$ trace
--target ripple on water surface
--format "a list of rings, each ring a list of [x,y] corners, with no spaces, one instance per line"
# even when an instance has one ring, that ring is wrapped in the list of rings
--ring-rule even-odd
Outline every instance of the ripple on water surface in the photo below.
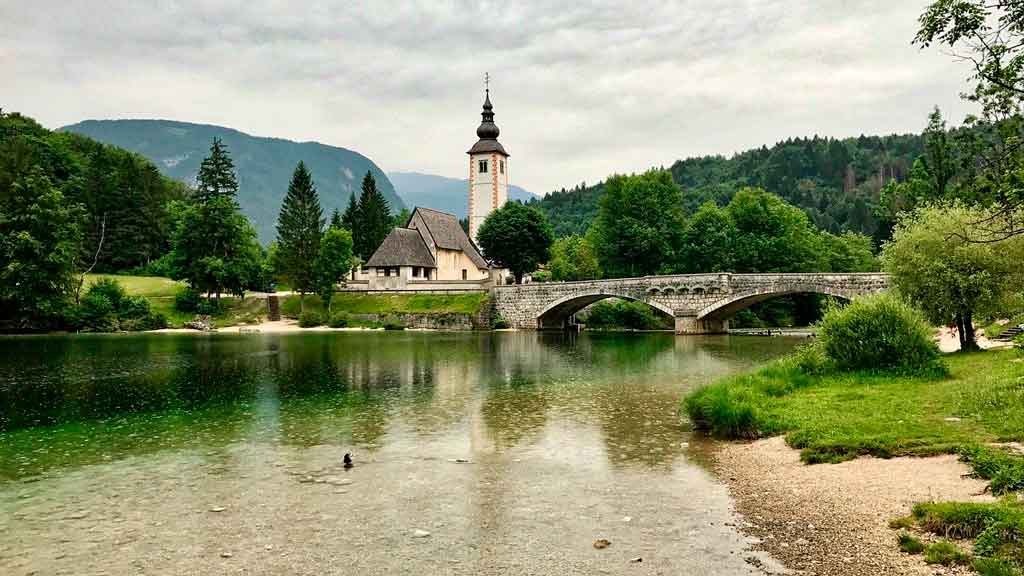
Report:
[[[257,573],[420,574],[620,573],[631,570],[631,560],[641,556],[645,569],[667,573],[754,574],[744,538],[732,528],[729,495],[683,448],[689,434],[679,416],[679,399],[691,387],[786,352],[792,341],[750,338],[677,338],[670,335],[423,334],[333,333],[296,335],[76,337],[6,340],[0,356],[0,496],[0,573],[156,572],[161,573],[252,571]],[[357,466],[347,471],[340,463],[344,452],[353,452]],[[613,546],[599,551],[591,543],[605,537]]]

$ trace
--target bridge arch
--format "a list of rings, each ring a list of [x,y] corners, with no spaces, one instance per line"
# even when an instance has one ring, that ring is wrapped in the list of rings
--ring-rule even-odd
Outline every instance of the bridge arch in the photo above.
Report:
[[[738,312],[758,303],[784,296],[799,294],[817,294],[829,296],[848,301],[852,299],[852,295],[846,291],[826,286],[815,286],[793,287],[781,290],[773,286],[768,286],[739,293],[729,294],[726,298],[711,303],[698,312],[697,317],[700,320],[726,321]]]
[[[541,329],[560,329],[565,327],[572,316],[581,310],[592,304],[609,298],[613,298],[644,303],[671,318],[675,315],[672,309],[658,302],[628,294],[616,293],[609,291],[594,291],[581,294],[574,294],[557,299],[543,308],[537,317],[537,327]]]

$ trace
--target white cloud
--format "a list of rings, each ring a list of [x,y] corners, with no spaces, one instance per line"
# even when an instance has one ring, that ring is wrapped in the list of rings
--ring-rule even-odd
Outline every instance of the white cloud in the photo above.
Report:
[[[539,193],[585,181],[594,182],[613,172],[634,171],[693,155],[733,152],[790,137],[815,134],[837,136],[921,130],[930,107],[939,105],[957,119],[967,110],[957,97],[968,71],[934,49],[923,52],[910,44],[924,2],[817,0],[704,1],[558,4],[544,2],[331,4],[308,8],[285,2],[177,3],[104,2],[71,4],[43,0],[0,4],[0,67],[6,72],[0,95],[4,109],[22,111],[53,127],[89,118],[151,117],[220,124],[259,135],[318,141],[359,150],[387,171],[414,170],[462,178],[478,119],[483,71],[492,73],[494,102],[503,142],[512,155],[516,183]]]

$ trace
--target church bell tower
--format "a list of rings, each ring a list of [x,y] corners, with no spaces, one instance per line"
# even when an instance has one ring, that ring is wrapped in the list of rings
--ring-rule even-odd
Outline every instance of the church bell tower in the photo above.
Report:
[[[508,199],[509,165],[508,161],[509,155],[498,141],[499,129],[495,124],[493,108],[489,98],[489,76],[485,76],[485,100],[483,105],[482,120],[476,132],[479,139],[468,152],[470,162],[469,171],[469,204],[468,208],[469,232],[472,239],[476,242],[478,230],[488,215],[494,210],[504,205]]]

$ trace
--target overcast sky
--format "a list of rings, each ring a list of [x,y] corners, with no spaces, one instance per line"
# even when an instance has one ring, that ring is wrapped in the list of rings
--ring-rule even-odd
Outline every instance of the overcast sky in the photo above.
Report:
[[[312,9],[289,1],[200,2],[0,0],[0,107],[25,113],[51,128],[96,118],[160,118],[223,125],[256,135],[315,141],[358,150],[387,171],[417,171],[464,178],[482,103],[484,71],[492,75],[492,97],[503,144],[510,153],[512,182],[538,193],[673,162],[687,156],[734,152],[795,136],[849,136],[920,131],[935,104],[959,121],[968,109],[957,98],[969,70],[933,48],[923,52],[911,44],[923,0],[782,0],[589,3],[510,1],[472,5],[437,1],[342,3]]]

